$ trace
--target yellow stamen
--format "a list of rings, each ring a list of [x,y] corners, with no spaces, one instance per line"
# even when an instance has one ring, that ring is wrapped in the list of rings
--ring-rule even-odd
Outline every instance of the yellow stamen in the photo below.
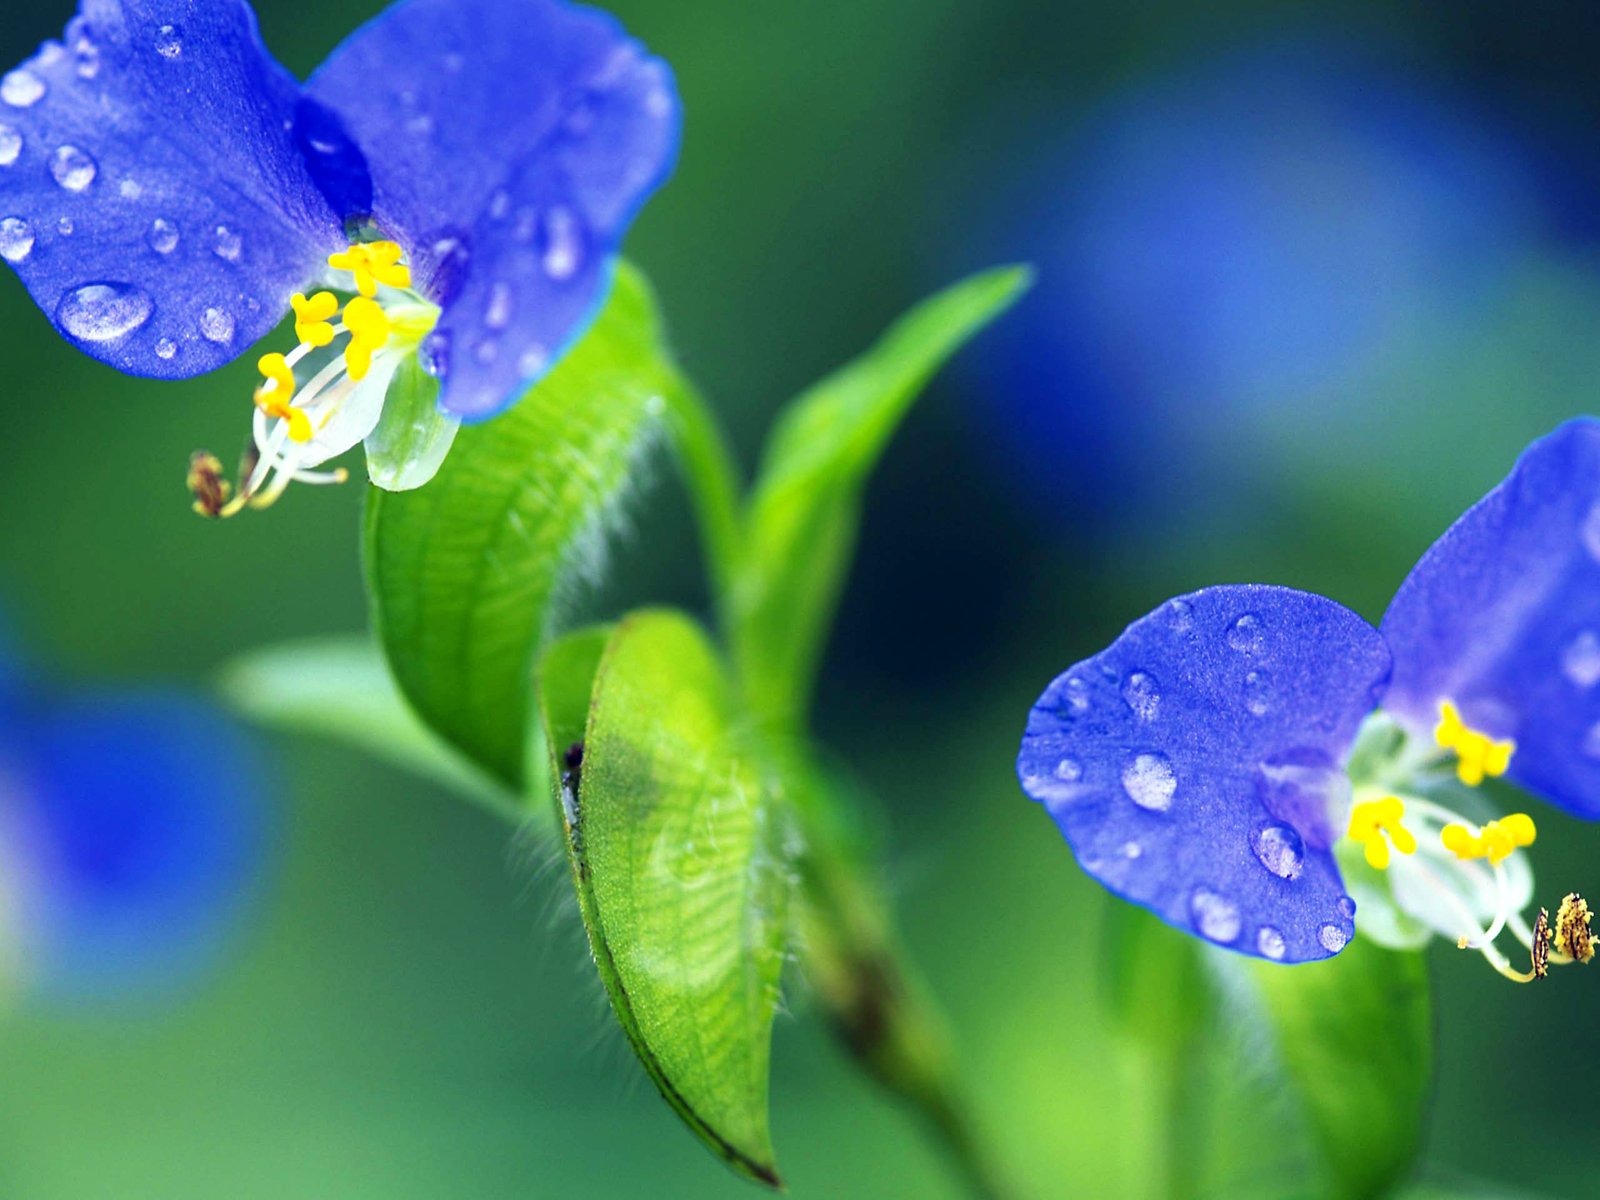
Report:
[[[1398,797],[1391,795],[1359,802],[1352,806],[1347,836],[1363,844],[1366,861],[1376,870],[1388,869],[1391,859],[1391,848],[1405,855],[1414,854],[1418,846],[1415,837],[1402,823],[1405,811],[1404,802]]]
[[[1515,749],[1514,740],[1494,740],[1488,735],[1465,724],[1455,704],[1448,699],[1440,704],[1441,718],[1435,730],[1435,739],[1440,747],[1454,752],[1458,756],[1457,771],[1459,780],[1468,786],[1478,786],[1486,777],[1497,777],[1505,773]]]
[[[258,367],[266,382],[255,391],[254,402],[268,415],[288,422],[290,439],[302,443],[309,442],[313,436],[310,421],[304,412],[292,406],[295,389],[294,375],[284,355],[270,352],[259,360]]]
[[[1499,865],[1517,849],[1531,845],[1536,840],[1536,830],[1533,821],[1527,814],[1516,813],[1497,820],[1492,820],[1475,833],[1469,826],[1461,822],[1452,822],[1441,829],[1441,839],[1445,848],[1461,860],[1487,858],[1492,865]]]
[[[352,244],[348,249],[330,256],[328,262],[333,269],[351,272],[355,278],[357,289],[364,298],[374,298],[379,284],[394,288],[408,288],[412,285],[409,267],[398,262],[403,252],[399,245],[391,241]]]
[[[297,293],[290,299],[295,315],[295,334],[301,343],[321,348],[331,344],[335,336],[331,319],[339,310],[338,298],[332,292],[322,291],[309,298]]]
[[[351,336],[351,342],[344,352],[350,378],[358,382],[364,378],[370,369],[373,355],[387,343],[391,332],[391,325],[388,316],[376,301],[365,297],[355,297],[347,304],[344,311],[344,323]]]

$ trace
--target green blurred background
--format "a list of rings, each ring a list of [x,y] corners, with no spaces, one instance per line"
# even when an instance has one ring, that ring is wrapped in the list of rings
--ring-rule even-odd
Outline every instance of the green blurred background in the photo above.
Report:
[[[747,464],[778,404],[866,343],[911,300],[994,256],[1037,258],[1044,278],[1010,337],[987,340],[927,396],[872,487],[864,542],[819,698],[819,729],[879,798],[889,874],[910,945],[948,1008],[984,1125],[1030,1196],[1142,1197],[1158,1178],[1147,1063],[1114,1032],[1100,1000],[1102,892],[1078,871],[1047,817],[1017,793],[1011,763],[1026,708],[1047,680],[1171,594],[1215,582],[1258,580],[1322,590],[1375,619],[1411,563],[1448,521],[1502,475],[1526,440],[1587,407],[1600,358],[1600,241],[1591,222],[1600,14],[1575,3],[1069,5],[1042,0],[619,0],[610,7],[677,71],[688,115],[680,173],[642,217],[628,251],[655,279],[682,361],[724,415]],[[613,1030],[554,856],[447,794],[329,744],[272,737],[273,843],[256,903],[209,979],[176,1001],[88,1011],[23,1008],[0,1021],[0,1196],[87,1198],[751,1195],[677,1126]],[[124,379],[71,351],[10,277],[0,281],[6,422],[0,465],[0,597],[34,660],[68,681],[172,681],[206,689],[229,657],[264,642],[362,627],[358,488],[298,490],[272,511],[213,526],[189,513],[182,478],[190,450],[240,442],[252,380],[247,365],[175,386]],[[1389,196],[1382,154],[1368,175],[1335,172],[1289,232],[1257,212],[1274,237],[1326,238],[1340,269],[1303,288],[1294,269],[1245,258],[1260,313],[1306,305],[1303,329],[1324,329],[1329,296],[1370,300],[1383,335],[1361,341],[1362,367],[1273,376],[1265,403],[1238,410],[1221,398],[1234,372],[1176,392],[1114,380],[1063,388],[1054,349],[1080,334],[1059,281],[1118,241],[1060,249],[1078,195],[1128,195],[1104,184],[1102,127],[1128,138],[1127,112],[1183,112],[1183,90],[1256,69],[1285,38],[1309,59],[1357,57],[1404,95],[1425,94],[1430,125],[1379,144],[1436,172],[1438,191]],[[1430,1171],[1502,1179],[1552,1195],[1592,1195],[1585,1162],[1600,1108],[1586,1068],[1596,1049],[1592,980],[1575,970],[1538,989],[1513,989],[1468,956],[1436,948],[1440,1066],[1425,1155]],[[795,988],[777,1034],[772,1121],[786,1178],[800,1197],[958,1195],[942,1161],[911,1120],[852,1072]],[[1347,258],[1350,215],[1404,203],[1421,231],[1457,177],[1427,147],[1493,129],[1486,161],[1528,202],[1500,206],[1491,247],[1472,225],[1438,257],[1496,256],[1466,315],[1447,305],[1454,277],[1419,267],[1425,300],[1395,311],[1390,280]],[[665,464],[596,608],[652,597],[704,608],[686,512]],[[302,77],[378,3],[260,1],[266,41]],[[1543,891],[1593,886],[1600,834],[1538,806]],[[1107,427],[1131,413],[1167,457],[1222,464],[1192,478],[1107,452],[1092,488],[1059,489]],[[68,18],[67,3],[0,5],[0,62],[18,62]],[[1005,430],[1051,404],[1075,413],[1022,469]],[[1151,311],[1107,355],[1168,345],[1169,328]],[[1211,333],[1171,330],[1193,342],[1179,367],[1209,353]],[[1143,179],[1171,184],[1155,136]],[[1226,259],[1232,225],[1204,234]]]

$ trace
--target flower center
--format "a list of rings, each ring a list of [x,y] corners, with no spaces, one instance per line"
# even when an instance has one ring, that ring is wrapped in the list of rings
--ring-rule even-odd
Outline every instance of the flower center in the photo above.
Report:
[[[399,245],[390,241],[356,243],[328,258],[330,289],[291,298],[297,346],[287,354],[269,352],[257,362],[263,381],[254,391],[255,414],[252,442],[240,467],[237,493],[224,478],[217,458],[202,451],[190,459],[189,484],[196,512],[212,517],[229,517],[248,507],[262,509],[274,503],[292,481],[320,484],[345,482],[348,472],[313,469],[362,440],[376,423],[394,368],[415,352],[438,319],[439,309],[411,289],[411,274]],[[336,290],[350,295],[342,304]]]

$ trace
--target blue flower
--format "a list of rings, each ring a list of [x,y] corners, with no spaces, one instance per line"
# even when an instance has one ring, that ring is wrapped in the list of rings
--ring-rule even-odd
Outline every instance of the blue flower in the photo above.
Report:
[[[45,697],[23,683],[6,700],[4,734],[0,736],[0,991],[17,990],[41,1002],[125,999],[132,995],[168,992],[192,979],[214,956],[238,915],[256,872],[261,850],[262,804],[253,756],[238,730],[192,698],[172,692],[79,695],[62,699]]]
[[[403,0],[354,33],[303,86],[266,53],[247,0],[85,0],[63,36],[0,80],[0,251],[64,338],[125,373],[169,379],[193,376],[230,362],[293,311],[297,345],[261,358],[253,463],[232,505],[213,460],[198,461],[191,482],[204,512],[270,502],[291,479],[330,480],[319,465],[366,440],[373,481],[391,488],[417,487],[437,470],[459,423],[498,414],[547,371],[592,320],[609,287],[618,244],[637,210],[673,167],[680,115],[670,71],[602,13],[556,0]],[[440,416],[409,436],[381,425],[389,382],[414,359],[440,380]]]
[[[1532,979],[1549,963],[1592,956],[1587,909],[1576,895],[1528,923],[1533,884],[1525,851],[1536,832],[1526,813],[1493,818],[1474,791],[1485,778],[1502,775],[1578,817],[1600,818],[1600,421],[1579,418],[1530,446],[1505,480],[1460,518],[1424,556],[1399,589],[1378,630],[1332,600],[1283,588],[1253,585],[1212,587],[1172,601],[1129,627],[1108,649],[1057,677],[1033,707],[1017,762],[1022,788],[1050,811],[1084,869],[1111,890],[1179,928],[1242,953],[1291,964],[1336,955],[1353,936],[1359,901],[1363,933],[1387,945],[1415,945],[1435,933],[1480,951],[1503,975]],[[1516,972],[1495,942],[1506,932],[1530,949],[1534,971]]]

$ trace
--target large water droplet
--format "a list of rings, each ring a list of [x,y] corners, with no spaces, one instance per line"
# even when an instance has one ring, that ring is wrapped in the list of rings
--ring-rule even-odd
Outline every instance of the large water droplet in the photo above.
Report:
[[[22,135],[10,125],[0,124],[0,166],[11,166],[19,157],[24,144]]]
[[[1353,920],[1356,914],[1357,908],[1355,900],[1350,895],[1343,895],[1338,902],[1338,908],[1342,916],[1348,919]]]
[[[1581,527],[1580,534],[1584,546],[1591,557],[1600,563],[1600,503],[1596,503],[1589,511]]]
[[[1577,686],[1584,689],[1592,688],[1600,679],[1600,638],[1593,630],[1585,630],[1576,636],[1562,652],[1561,663],[1564,675]]]
[[[1198,887],[1193,891],[1190,901],[1190,913],[1195,928],[1206,938],[1221,943],[1230,943],[1238,937],[1242,923],[1238,907],[1220,894],[1205,887]]]
[[[503,281],[497,281],[491,287],[484,315],[484,321],[487,327],[494,330],[504,330],[509,324],[513,313],[514,297],[511,286]]]
[[[169,361],[175,357],[179,348],[172,339],[164,337],[156,343],[155,350],[156,356],[164,361]]]
[[[1263,926],[1258,930],[1257,939],[1257,946],[1261,955],[1272,960],[1281,960],[1286,952],[1286,942],[1282,933],[1277,929],[1271,926]]]
[[[181,57],[183,50],[182,31],[179,26],[172,24],[164,24],[159,27],[154,45],[155,52],[163,58],[172,61]]]
[[[21,263],[29,257],[35,243],[35,234],[28,222],[18,217],[8,217],[0,221],[0,257],[13,264]]]
[[[545,213],[541,228],[541,256],[545,273],[554,280],[561,281],[571,278],[581,267],[584,254],[583,230],[575,214],[566,207],[556,205]]]
[[[204,310],[199,322],[201,334],[209,341],[219,344],[226,344],[232,340],[235,332],[235,322],[233,316],[225,310],[217,307],[210,307]]]
[[[62,145],[50,157],[50,173],[61,188],[74,192],[81,192],[88,188],[96,177],[97,165],[94,159],[75,145]]]
[[[1348,934],[1338,927],[1331,924],[1325,924],[1319,930],[1319,942],[1331,953],[1337,953],[1345,947],[1349,939]]]
[[[1155,678],[1147,672],[1136,671],[1129,675],[1122,688],[1122,696],[1130,709],[1140,720],[1153,721],[1158,717],[1161,698],[1159,685]]]
[[[6,74],[0,81],[0,99],[15,107],[22,108],[30,107],[42,99],[46,92],[46,86],[43,80],[25,68],[18,68]]]
[[[217,257],[229,262],[238,262],[241,256],[243,245],[241,236],[226,225],[218,225],[213,232],[213,251]]]
[[[175,224],[163,218],[158,218],[152,222],[147,234],[147,241],[150,247],[159,254],[166,255],[171,253],[179,246],[180,234]]]
[[[1163,812],[1170,808],[1178,784],[1170,760],[1158,753],[1145,753],[1137,756],[1123,771],[1122,780],[1125,791],[1136,804],[1150,811]]]
[[[1252,613],[1245,613],[1235,620],[1227,632],[1227,640],[1230,647],[1236,651],[1247,654],[1257,654],[1263,649],[1264,640],[1260,617]]]
[[[1265,716],[1271,709],[1271,676],[1267,673],[1259,670],[1249,672],[1245,678],[1243,691],[1247,711],[1258,717]]]
[[[1283,879],[1296,879],[1301,874],[1304,862],[1304,849],[1302,840],[1297,832],[1288,826],[1280,824],[1269,824],[1251,834],[1252,849],[1260,862],[1273,874]]]
[[[153,310],[151,299],[143,290],[126,283],[98,283],[79,287],[64,296],[57,308],[57,321],[73,337],[83,341],[100,342],[110,341],[124,336],[143,326],[149,319]]]

